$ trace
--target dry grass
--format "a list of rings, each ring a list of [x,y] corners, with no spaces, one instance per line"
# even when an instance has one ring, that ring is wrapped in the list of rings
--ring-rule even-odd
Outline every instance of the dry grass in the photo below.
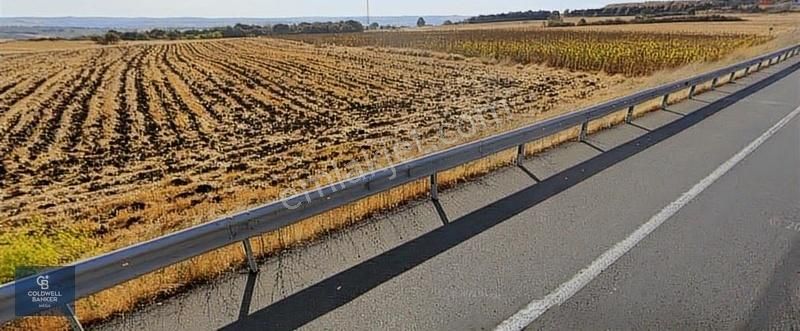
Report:
[[[130,185],[128,195],[121,196],[107,204],[100,204],[94,208],[113,208],[132,205],[143,200],[148,208],[141,210],[126,208],[117,211],[112,221],[123,224],[131,218],[140,217],[148,222],[127,227],[117,227],[99,238],[102,243],[98,248],[84,253],[90,255],[190,226],[251,206],[273,200],[279,196],[279,188],[271,185],[259,185],[226,189],[221,203],[205,200],[196,204],[189,198],[163,204],[163,196],[174,196],[184,192],[182,188],[170,185],[170,177],[147,185]],[[114,314],[128,311],[139,303],[176,292],[188,284],[209,279],[243,264],[244,258],[240,245],[233,245],[153,273],[79,301],[77,309],[83,321],[97,321]],[[323,235],[330,231],[352,224],[374,214],[426,195],[429,189],[427,181],[418,181],[317,216],[286,228],[254,239],[254,248],[259,255],[265,256]],[[506,130],[628,93],[649,86],[673,80],[739,60],[792,41],[796,36],[778,36],[773,42],[758,49],[738,51],[718,63],[694,65],[646,78],[622,80],[618,77],[596,76],[600,81],[613,82],[614,89],[601,89],[594,92],[591,97],[553,104],[546,112],[519,112],[498,126],[489,128],[474,137],[453,141],[448,145],[439,145],[435,136],[425,140],[425,150],[435,150]],[[514,151],[509,150],[442,173],[439,178],[442,186],[447,187],[511,163],[514,157]],[[531,155],[577,137],[579,129],[574,128],[526,145],[526,154]],[[15,325],[28,329],[56,329],[65,327],[63,320],[56,318],[23,319]],[[542,71],[542,67],[507,64],[492,64],[485,67],[502,73]],[[591,123],[591,132],[620,123],[624,118],[624,110]],[[660,98],[635,108],[637,116],[659,108]],[[219,183],[231,182],[242,178],[240,174],[226,174],[218,177]],[[431,61],[449,61],[464,63],[462,59],[449,59],[436,56],[421,56]],[[686,91],[673,96],[670,101],[675,102],[687,95]],[[93,226],[91,219],[72,223],[84,226]],[[70,214],[51,215],[57,219],[70,220]],[[363,50],[373,56],[384,52],[377,50]],[[420,57],[412,54],[393,54],[392,56]],[[471,65],[478,65],[473,61],[465,61]],[[19,222],[14,226],[25,226]],[[335,50],[349,52],[354,50]]]

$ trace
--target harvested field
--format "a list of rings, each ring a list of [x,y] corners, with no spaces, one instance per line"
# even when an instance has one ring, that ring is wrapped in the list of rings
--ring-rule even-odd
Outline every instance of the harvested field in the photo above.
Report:
[[[201,222],[221,213],[276,198],[278,189],[354,161],[358,162],[409,138],[414,130],[424,143],[435,143],[440,130],[455,130],[457,116],[479,114],[500,101],[521,115],[547,114],[556,105],[590,97],[609,83],[595,75],[552,70],[517,70],[461,61],[334,47],[316,47],[288,41],[253,39],[229,41],[168,43],[27,54],[4,55],[0,68],[0,140],[2,200],[0,204],[0,225],[5,229],[23,227],[36,218],[56,228],[77,222],[86,225],[105,249],[138,241]]]
[[[11,54],[37,52],[49,52],[59,50],[69,50],[91,48],[98,48],[102,46],[90,41],[77,41],[55,40],[37,40],[33,41],[29,40],[4,40],[0,39],[0,54]]]
[[[138,242],[278,198],[284,188],[302,189],[357,174],[362,164],[395,162],[417,155],[421,148],[378,160],[371,159],[400,145],[420,142],[428,151],[461,142],[456,132],[464,127],[463,118],[496,116],[499,106],[507,118],[495,127],[483,127],[473,139],[627,93],[662,80],[682,77],[703,68],[682,66],[687,60],[694,66],[719,65],[700,62],[729,58],[770,37],[735,35],[695,37],[715,47],[710,53],[695,53],[678,61],[663,57],[658,44],[642,32],[642,39],[654,45],[639,58],[616,53],[619,68],[635,67],[641,59],[683,68],[647,78],[607,74],[569,70],[576,57],[548,63],[561,68],[469,57],[428,48],[341,47],[328,44],[340,36],[301,36],[310,43],[287,40],[243,39],[194,42],[138,42],[108,47],[64,42],[47,52],[48,42],[30,45],[30,50],[21,52],[16,42],[0,44],[0,188],[0,282],[9,279],[14,264],[59,264]],[[173,292],[186,284],[212,276],[242,261],[240,246],[222,249],[132,281],[78,302],[79,315],[86,320],[96,320],[133,308],[138,301]],[[427,182],[416,182],[313,218],[286,229],[258,237],[254,249],[260,254],[269,254],[427,192]],[[510,162],[514,156],[503,153],[441,174],[444,186]],[[577,135],[573,129],[528,145],[529,154]],[[35,320],[32,325],[43,328],[64,323]],[[594,122],[591,131],[611,125],[612,120]],[[371,32],[352,36],[389,39]],[[578,47],[574,44],[553,42],[554,47]],[[771,42],[750,49],[774,47]],[[388,32],[393,36],[408,32]]]

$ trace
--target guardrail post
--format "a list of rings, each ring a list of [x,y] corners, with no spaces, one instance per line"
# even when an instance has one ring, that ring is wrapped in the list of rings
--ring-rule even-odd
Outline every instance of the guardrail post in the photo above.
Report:
[[[517,146],[516,165],[522,165],[523,162],[525,157],[525,145],[523,144]]]
[[[433,173],[430,177],[430,189],[431,199],[435,201],[438,201],[438,186],[437,173]]]
[[[750,74],[749,73],[751,67],[749,66],[746,68],[745,69],[744,73],[742,77],[744,77]]]
[[[735,80],[735,76],[736,72],[735,71],[731,73],[729,78],[729,82],[733,82]]]
[[[692,85],[690,88],[688,98],[691,99],[693,98],[696,91],[696,85]]]
[[[584,142],[586,139],[588,132],[588,121],[587,119],[581,126],[581,130],[579,136],[579,140],[580,142]]]
[[[631,105],[633,106],[629,106],[626,114],[625,121],[626,123],[630,124],[632,120],[634,110],[635,106]]]
[[[73,309],[70,305],[71,304],[65,304],[62,308],[63,311],[67,320],[70,325],[71,330],[76,331],[84,331],[84,330]]]
[[[718,82],[718,78],[714,78],[712,81],[711,86],[711,90],[717,89],[716,88]]]
[[[249,271],[252,273],[258,273],[259,269],[254,256],[251,245],[250,240],[250,238],[248,238],[242,241],[244,249],[248,264]]]
[[[661,105],[661,109],[663,110],[667,108],[669,100],[669,98],[670,94],[665,94],[662,99]]]
[[[757,67],[756,70],[756,71],[760,71],[762,67],[763,61],[763,60],[759,62]]]

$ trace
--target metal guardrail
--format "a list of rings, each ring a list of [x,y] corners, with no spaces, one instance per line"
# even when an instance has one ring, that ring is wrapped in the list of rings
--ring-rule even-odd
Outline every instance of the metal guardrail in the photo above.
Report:
[[[690,99],[694,94],[697,86],[710,81],[714,89],[719,78],[745,70],[744,75],[749,74],[754,65],[758,71],[766,62],[770,65],[800,54],[800,45],[796,45],[714,71],[642,91],[581,110],[565,114],[514,130],[451,148],[287,198],[158,238],[70,264],[75,270],[75,298],[82,298],[146,274],[225,246],[242,242],[252,271],[257,270],[248,238],[284,227],[332,209],[413,181],[427,178],[431,180],[431,196],[436,199],[436,173],[506,150],[517,148],[518,160],[523,160],[524,144],[581,125],[580,139],[585,138],[589,122],[619,111],[627,110],[626,122],[630,122],[635,105],[661,97],[663,106],[667,105],[670,94],[689,88]],[[15,281],[0,286],[0,324],[15,319]],[[287,208],[285,204],[298,207],[294,209]]]

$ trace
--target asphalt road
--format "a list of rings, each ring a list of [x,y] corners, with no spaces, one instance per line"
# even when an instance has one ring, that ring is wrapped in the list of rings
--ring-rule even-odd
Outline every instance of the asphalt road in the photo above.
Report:
[[[451,222],[445,225],[430,201],[420,201],[308,245],[262,261],[259,275],[233,274],[93,328],[136,330],[272,329],[377,330],[491,330],[533,302],[545,300],[627,238],[663,210],[800,107],[800,61],[791,60],[685,102],[589,137],[589,144],[574,142],[527,160],[521,168],[507,168],[440,194],[442,208]],[[543,312],[527,327],[532,329],[800,329],[800,117],[796,117],[680,208],[580,289]]]

